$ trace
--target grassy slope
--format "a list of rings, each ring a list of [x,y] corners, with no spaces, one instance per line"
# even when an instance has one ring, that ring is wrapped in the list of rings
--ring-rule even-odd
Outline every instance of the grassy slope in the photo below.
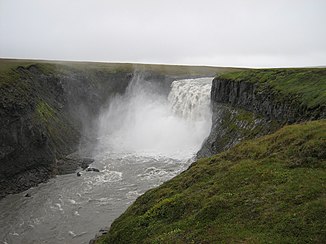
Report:
[[[86,62],[62,61],[52,61],[30,60],[1,59],[0,60],[0,73],[6,70],[15,68],[20,65],[21,66],[28,67],[29,65],[36,64],[43,66],[61,68],[66,68],[70,67],[75,69],[104,70],[108,72],[117,72],[122,71],[131,72],[135,70],[144,71],[150,71],[155,72],[159,74],[176,75],[185,75],[204,76],[202,75],[214,76],[218,73],[222,73],[226,72],[244,70],[239,68],[223,67],[197,66],[170,65],[148,64],[117,63]]]
[[[120,217],[114,222],[108,235],[102,238],[98,243],[232,243],[236,242],[257,243],[326,243],[326,120],[320,120],[297,125],[287,126],[273,134],[241,143],[233,149],[212,157],[200,160],[192,165],[188,170],[157,188],[149,191],[142,196]]]
[[[321,105],[325,106],[326,102],[326,68],[292,68],[288,69],[270,69],[250,70],[239,72],[226,73],[221,75],[222,78],[241,81],[242,80],[250,82],[254,82],[263,86],[268,84],[276,89],[276,90],[281,92],[281,96],[293,96],[306,105],[311,108]]]

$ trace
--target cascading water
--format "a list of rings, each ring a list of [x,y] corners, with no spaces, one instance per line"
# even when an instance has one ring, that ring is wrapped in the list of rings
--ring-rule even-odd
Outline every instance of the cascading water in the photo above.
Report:
[[[144,81],[140,75],[135,75],[125,94],[113,98],[103,110],[98,120],[98,143],[93,155],[95,160],[92,166],[98,168],[101,172],[83,172],[82,176],[77,178],[75,174],[60,176],[29,190],[30,198],[23,197],[26,193],[10,195],[0,201],[0,243],[74,243],[87,243],[100,228],[109,224],[118,216],[141,194],[178,174],[189,166],[191,159],[200,148],[203,141],[208,136],[211,124],[210,97],[211,82],[212,78],[203,78],[174,81],[171,86],[171,90],[168,97],[161,92],[156,81]]]
[[[125,95],[116,97],[110,102],[110,106],[100,115],[98,133],[100,138],[99,145],[104,151],[108,151],[128,153],[136,153],[139,155],[148,155],[163,156],[180,159],[189,158],[195,154],[200,148],[202,142],[208,136],[211,125],[210,96],[211,82],[212,78],[203,78],[187,80],[177,80],[173,82],[168,99],[163,95],[160,92],[153,82],[144,81],[140,76],[135,76]]]
[[[198,121],[203,122],[203,133],[206,133],[208,124],[211,118],[210,103],[210,95],[212,78],[196,78],[198,79],[193,79],[177,80],[172,83],[171,91],[168,97],[173,112],[177,114],[181,117],[191,122],[196,122]]]

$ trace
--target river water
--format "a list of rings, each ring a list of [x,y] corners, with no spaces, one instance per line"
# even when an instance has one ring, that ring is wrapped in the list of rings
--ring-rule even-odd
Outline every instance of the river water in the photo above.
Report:
[[[124,95],[116,96],[109,102],[108,106],[104,106],[101,114],[97,120],[97,129],[98,142],[91,156],[95,159],[91,167],[97,168],[101,172],[82,172],[82,176],[78,177],[74,174],[58,176],[46,183],[22,193],[8,196],[0,201],[0,243],[88,243],[101,228],[109,225],[140,195],[149,189],[158,186],[183,171],[189,166],[204,140],[208,136],[211,125],[210,96],[211,82],[212,78],[206,78],[179,80],[173,82],[168,97],[162,94],[158,86],[153,83],[144,81],[140,76],[135,76]],[[28,192],[32,197],[24,197]]]

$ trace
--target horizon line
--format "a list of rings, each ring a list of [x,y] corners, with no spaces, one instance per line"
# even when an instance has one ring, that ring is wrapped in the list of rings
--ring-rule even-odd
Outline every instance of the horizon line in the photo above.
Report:
[[[257,66],[228,66],[220,65],[222,66],[217,65],[201,64],[196,64],[182,63],[184,64],[177,63],[173,63],[147,62],[149,63],[143,62],[119,61],[106,61],[100,60],[102,61],[92,60],[82,60],[78,59],[74,60],[54,59],[32,58],[28,58],[6,57],[0,57],[0,59],[15,60],[37,61],[42,61],[63,62],[76,62],[83,63],[81,62],[93,63],[114,64],[130,64],[151,65],[156,65],[177,66],[188,66],[201,67],[222,68],[231,68],[264,69],[285,68],[326,68],[326,65],[301,66],[263,66],[265,67]]]

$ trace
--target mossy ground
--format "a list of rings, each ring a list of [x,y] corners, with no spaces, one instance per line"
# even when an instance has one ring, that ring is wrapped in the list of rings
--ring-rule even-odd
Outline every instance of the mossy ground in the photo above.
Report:
[[[234,110],[226,112],[225,113],[222,120],[222,127],[226,129],[225,134],[225,144],[233,139],[228,137],[233,137],[247,139],[251,139],[257,137],[262,134],[264,135],[268,133],[268,131],[275,131],[279,126],[278,122],[272,121],[266,121],[262,120],[263,117],[239,108],[239,109]],[[264,121],[264,125],[261,121],[260,120]]]
[[[230,79],[238,81],[244,81],[256,83],[262,88],[267,85],[272,87],[279,91],[281,97],[291,97],[299,100],[303,104],[307,105],[307,107],[312,108],[322,105],[325,106],[326,102],[326,68],[290,68],[286,69],[269,69],[247,70],[239,72],[234,72],[222,74],[220,78]]]
[[[188,75],[189,76],[214,76],[218,73],[222,73],[246,70],[241,68],[223,67],[197,66],[173,65],[156,64],[124,63],[115,63],[93,62],[82,62],[66,61],[26,60],[4,59],[0,59],[0,73],[8,70],[17,68],[19,66],[27,67],[31,65],[37,65],[41,67],[47,68],[49,70],[51,69],[55,72],[68,72],[72,69],[82,70],[103,71],[110,73],[128,72],[139,71],[147,71],[152,72],[163,75],[180,76]]]
[[[75,142],[79,142],[78,131],[71,124],[63,114],[62,114],[56,109],[50,106],[47,102],[43,100],[39,100],[36,106],[35,117],[36,121],[43,125],[49,138],[51,138],[51,142],[53,145],[58,155],[64,155],[67,151],[71,150],[68,146],[72,144],[71,141]]]
[[[290,126],[286,126],[273,134],[244,142],[230,150],[212,157],[199,160],[183,173],[155,189],[149,191],[137,199],[135,203],[120,217],[113,223],[108,235],[101,238],[97,243],[326,243],[326,120],[321,120]]]
[[[0,59],[0,104],[1,112],[4,113],[4,116],[25,118],[26,121],[31,120],[33,125],[41,130],[45,129],[45,133],[50,139],[50,143],[53,143],[59,156],[61,152],[66,152],[70,141],[79,141],[78,134],[73,128],[63,113],[54,105],[56,102],[50,88],[45,86],[47,78],[59,71],[55,65],[45,62],[22,60],[6,60]],[[36,72],[40,72],[37,75],[29,72],[30,67],[34,67]]]

